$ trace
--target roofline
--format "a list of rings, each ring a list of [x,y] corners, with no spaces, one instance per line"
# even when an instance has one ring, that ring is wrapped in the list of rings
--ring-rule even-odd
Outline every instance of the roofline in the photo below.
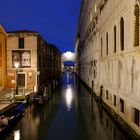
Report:
[[[5,35],[7,36],[7,34],[5,30],[0,23],[0,27]]]

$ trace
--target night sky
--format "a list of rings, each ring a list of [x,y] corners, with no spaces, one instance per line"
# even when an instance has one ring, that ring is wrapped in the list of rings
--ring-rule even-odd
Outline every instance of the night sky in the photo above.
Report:
[[[0,13],[0,23],[4,28],[6,31],[25,30],[23,29],[30,30],[31,30],[39,32],[44,39],[48,42],[57,46],[61,52],[72,51],[74,51],[74,42],[77,25],[78,21],[78,17],[80,12],[80,4],[81,0],[0,0],[0,6],[1,4]]]

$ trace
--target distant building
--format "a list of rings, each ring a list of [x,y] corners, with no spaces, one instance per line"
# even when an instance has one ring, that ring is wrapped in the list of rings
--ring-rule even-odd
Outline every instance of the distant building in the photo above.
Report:
[[[26,30],[22,30],[20,31],[8,32],[7,45],[7,87],[11,88],[15,88],[15,79],[16,74],[15,63],[17,62],[19,63],[18,74],[18,83],[19,89],[22,88],[34,90],[36,93],[39,89],[39,91],[43,91],[46,84],[56,78],[56,76],[54,72],[56,69],[55,65],[54,65],[57,60],[57,56],[61,58],[61,54],[57,48],[48,44],[39,34],[38,32],[30,31]],[[57,66],[57,71],[58,69],[58,64]]]
[[[61,53],[58,48],[54,45],[53,44],[49,44],[49,45],[52,49],[52,61],[51,70],[53,70],[53,73],[52,71],[49,73],[52,73],[53,80],[54,79],[58,80],[60,78],[61,72]]]
[[[81,5],[81,9],[77,31],[76,40],[75,51],[77,55],[76,64],[76,69],[79,75],[83,81],[95,91],[98,96],[101,96],[102,100],[109,106],[128,124],[138,133],[140,134],[140,70],[140,8],[140,2],[135,0],[127,1],[129,0],[113,0],[83,0]]]
[[[5,31],[1,25],[0,26],[0,90],[6,86],[6,38],[7,36]]]

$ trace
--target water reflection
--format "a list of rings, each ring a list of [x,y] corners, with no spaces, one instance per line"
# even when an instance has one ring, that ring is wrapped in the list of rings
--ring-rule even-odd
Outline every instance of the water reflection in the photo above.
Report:
[[[20,140],[20,130],[16,130],[15,132],[14,130],[14,140]]]
[[[94,98],[91,94],[90,95],[86,89],[85,89],[81,83],[79,83],[77,89],[79,91],[78,98],[79,99],[78,104],[78,108],[79,112],[78,115],[81,119],[82,117],[83,122],[88,134],[89,138],[89,140],[121,140],[134,139],[129,134],[128,135],[124,129],[118,127],[118,123],[117,125],[103,108],[101,104],[96,102]],[[80,122],[78,123],[81,123],[81,121],[79,118]]]
[[[57,89],[51,99],[44,105],[40,106],[32,105],[28,108],[25,116],[21,120],[15,127],[13,131],[5,138],[1,138],[4,140],[123,140],[132,139],[131,137],[127,136],[127,134],[118,127],[104,109],[101,104],[97,103],[94,98],[80,82],[75,83],[75,79],[74,75],[70,74],[71,75],[64,74],[62,78],[62,86],[60,90]]]
[[[69,82],[69,73],[68,72],[66,73],[67,77],[67,85]]]
[[[70,111],[72,105],[73,97],[73,93],[72,88],[69,84],[66,90],[65,97],[65,98],[67,109],[67,111]]]

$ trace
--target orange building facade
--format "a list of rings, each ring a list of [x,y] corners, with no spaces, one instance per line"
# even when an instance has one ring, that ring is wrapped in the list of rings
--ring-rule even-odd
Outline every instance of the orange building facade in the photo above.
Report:
[[[0,26],[0,90],[3,89],[6,85],[6,36],[7,36],[5,31],[1,25]]]

